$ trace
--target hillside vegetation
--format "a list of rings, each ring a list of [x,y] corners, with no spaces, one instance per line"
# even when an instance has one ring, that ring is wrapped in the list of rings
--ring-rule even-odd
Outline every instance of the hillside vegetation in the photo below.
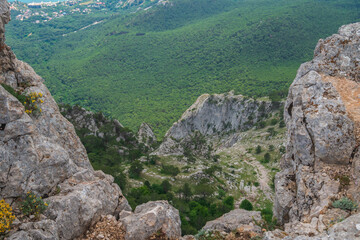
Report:
[[[42,76],[57,101],[72,104],[78,104],[96,111],[101,111],[120,120],[126,126],[136,129],[144,120],[152,125],[158,136],[162,136],[169,127],[198,96],[204,93],[217,93],[231,91],[255,97],[265,96],[276,90],[278,95],[285,96],[288,87],[295,75],[299,64],[312,58],[314,47],[319,38],[323,38],[336,31],[340,25],[360,20],[359,2],[352,0],[242,0],[175,0],[170,4],[155,6],[148,10],[131,13],[132,9],[122,10],[108,10],[89,15],[69,16],[46,23],[35,24],[28,20],[23,22],[12,20],[8,27],[7,43],[12,46],[18,58],[27,61]],[[98,24],[79,31],[79,29],[96,21],[103,21]]]

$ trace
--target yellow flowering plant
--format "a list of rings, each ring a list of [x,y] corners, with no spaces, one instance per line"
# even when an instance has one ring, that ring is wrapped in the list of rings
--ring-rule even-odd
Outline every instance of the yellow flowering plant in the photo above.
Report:
[[[47,203],[43,201],[43,199],[30,191],[28,192],[27,193],[25,198],[22,202],[21,205],[21,209],[22,213],[26,216],[34,215],[36,219],[39,219],[40,215],[41,214],[45,211],[48,205]]]
[[[8,203],[7,204],[3,198],[1,201],[0,199],[0,235],[5,233],[8,230],[10,230],[11,225],[15,218],[15,217],[12,212],[12,208],[10,207]]]
[[[40,104],[44,102],[42,99],[43,95],[40,91],[39,93],[34,92],[30,92],[26,97],[25,102],[24,100],[25,111],[26,113],[36,115],[40,114],[42,111],[38,104]]]

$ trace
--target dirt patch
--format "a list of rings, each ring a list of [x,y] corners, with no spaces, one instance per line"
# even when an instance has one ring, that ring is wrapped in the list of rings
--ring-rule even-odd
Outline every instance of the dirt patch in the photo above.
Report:
[[[80,240],[112,240],[124,240],[125,238],[125,232],[123,228],[121,223],[116,220],[114,216],[103,216],[100,221],[95,224],[94,226],[89,229],[84,237],[79,239]]]

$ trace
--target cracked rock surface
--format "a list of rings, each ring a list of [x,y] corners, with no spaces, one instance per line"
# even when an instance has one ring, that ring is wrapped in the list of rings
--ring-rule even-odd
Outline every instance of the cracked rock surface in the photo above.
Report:
[[[359,166],[360,157],[358,151],[359,142],[360,84],[360,22],[340,27],[339,33],[319,41],[316,47],[313,61],[302,64],[293,83],[290,87],[284,111],[284,115],[287,126],[287,145],[285,158],[282,164],[282,171],[277,174],[275,180],[276,198],[274,208],[275,215],[281,224],[285,224],[285,231],[311,235],[321,234],[326,228],[323,220],[330,214],[329,209],[333,200],[345,196],[359,202],[359,181],[360,177]],[[345,186],[340,186],[339,177],[345,177],[351,181]]]
[[[22,103],[1,86],[0,87],[0,197],[16,207],[17,201],[29,191],[43,197],[49,205],[45,214],[46,219],[36,222],[21,224],[16,232],[11,232],[9,239],[72,239],[83,234],[90,225],[98,220],[101,215],[116,215],[123,210],[131,210],[119,187],[113,183],[113,178],[99,171],[94,171],[89,161],[84,147],[77,136],[73,127],[60,113],[57,105],[42,80],[29,65],[16,59],[15,55],[5,43],[5,25],[10,19],[10,13],[9,4],[4,0],[0,0],[0,83],[10,86],[21,94],[26,95],[33,92],[42,93],[44,102],[39,104],[42,111],[39,116],[26,113]]]

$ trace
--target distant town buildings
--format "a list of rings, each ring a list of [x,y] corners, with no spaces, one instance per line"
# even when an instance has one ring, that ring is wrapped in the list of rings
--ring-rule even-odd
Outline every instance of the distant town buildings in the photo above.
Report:
[[[34,2],[27,4],[22,3],[18,1],[12,2],[10,8],[12,10],[18,11],[21,13],[16,16],[16,20],[23,21],[35,16],[33,23],[37,24],[50,21],[54,19],[62,17],[69,14],[90,14],[93,9],[105,8],[105,3],[99,0],[91,1],[85,0],[75,1],[77,0],[69,0],[71,1],[43,2]],[[80,4],[83,1],[85,3]]]

